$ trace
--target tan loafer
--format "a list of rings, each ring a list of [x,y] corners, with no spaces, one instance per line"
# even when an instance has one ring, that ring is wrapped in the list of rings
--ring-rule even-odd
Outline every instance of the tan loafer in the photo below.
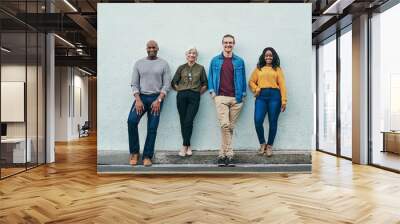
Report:
[[[260,155],[264,155],[266,152],[266,144],[260,144],[260,147],[258,153]]]
[[[131,154],[129,163],[131,164],[129,165],[136,166],[138,164],[139,156],[139,154]]]
[[[271,157],[273,153],[272,146],[271,145],[267,145],[266,148],[266,155],[267,157]]]
[[[179,156],[184,157],[186,156],[187,149],[186,146],[183,146],[180,150],[178,154]]]
[[[146,157],[143,161],[143,165],[147,167],[152,166],[152,162],[151,159],[147,158]]]
[[[193,153],[191,148],[189,145],[186,151],[186,155],[188,156],[192,156]]]

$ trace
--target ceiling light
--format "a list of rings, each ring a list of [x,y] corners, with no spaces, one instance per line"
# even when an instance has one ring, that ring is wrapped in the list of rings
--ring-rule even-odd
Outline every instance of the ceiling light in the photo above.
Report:
[[[73,11],[78,12],[78,10],[69,2],[67,1],[69,0],[64,0],[64,1]]]
[[[324,11],[322,14],[340,14],[344,11],[339,9],[340,5],[338,4],[342,2],[347,5],[347,1],[348,3],[349,1],[350,0],[337,0],[332,4],[325,10]],[[340,10],[341,12],[337,12]],[[350,1],[351,3],[353,0]],[[344,6],[343,8],[345,8]]]
[[[92,76],[92,74],[87,71],[82,69],[78,67],[78,71],[79,70],[84,73],[90,76]]]
[[[10,53],[12,51],[4,47],[1,47],[1,51],[3,51],[7,53]]]
[[[56,34],[54,34],[55,36],[56,37],[68,45],[74,48],[75,48],[75,45],[74,45],[70,42],[60,36]]]

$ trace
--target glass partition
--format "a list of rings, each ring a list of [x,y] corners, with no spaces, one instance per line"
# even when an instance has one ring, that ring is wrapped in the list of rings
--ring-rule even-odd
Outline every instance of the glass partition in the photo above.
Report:
[[[26,114],[26,92],[27,88],[26,81],[27,68],[26,63],[27,58],[26,37],[26,32],[20,32],[16,33],[2,33],[1,36],[1,87],[1,104],[0,108],[1,112],[2,136],[1,143],[1,176],[4,177],[26,170],[26,162],[30,162],[31,152],[29,149],[30,142],[26,140],[27,129]]]
[[[36,29],[28,24],[14,18],[11,14],[6,14],[0,11],[0,36],[1,54],[0,59],[1,103],[0,107],[1,115],[1,129],[2,137],[0,147],[0,178],[4,178],[36,166],[45,163],[45,63],[46,57],[45,47],[46,43],[45,34]],[[0,7],[8,9],[13,9],[16,17],[23,16],[25,12],[32,13],[43,13],[45,9],[44,6],[45,1],[0,1]],[[38,18],[33,16],[32,19]]]

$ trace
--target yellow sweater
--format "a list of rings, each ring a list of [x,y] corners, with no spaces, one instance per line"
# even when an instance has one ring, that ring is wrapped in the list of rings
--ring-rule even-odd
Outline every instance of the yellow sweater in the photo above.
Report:
[[[281,97],[282,104],[286,104],[287,102],[286,88],[284,76],[282,69],[279,66],[275,71],[272,67],[264,66],[260,70],[257,68],[254,70],[249,81],[249,85],[253,93],[258,95],[262,87],[263,88],[276,88],[280,89]]]

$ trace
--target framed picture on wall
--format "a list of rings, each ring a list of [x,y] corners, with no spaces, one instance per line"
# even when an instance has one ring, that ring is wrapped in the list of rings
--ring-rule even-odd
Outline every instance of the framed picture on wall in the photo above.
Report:
[[[194,4],[99,4],[98,9],[98,120],[98,173],[172,173],[307,172],[311,172],[311,149],[314,136],[312,79],[311,64],[312,58],[311,33],[311,4]],[[269,104],[271,95],[275,103]],[[265,78],[267,73],[274,79]]]

